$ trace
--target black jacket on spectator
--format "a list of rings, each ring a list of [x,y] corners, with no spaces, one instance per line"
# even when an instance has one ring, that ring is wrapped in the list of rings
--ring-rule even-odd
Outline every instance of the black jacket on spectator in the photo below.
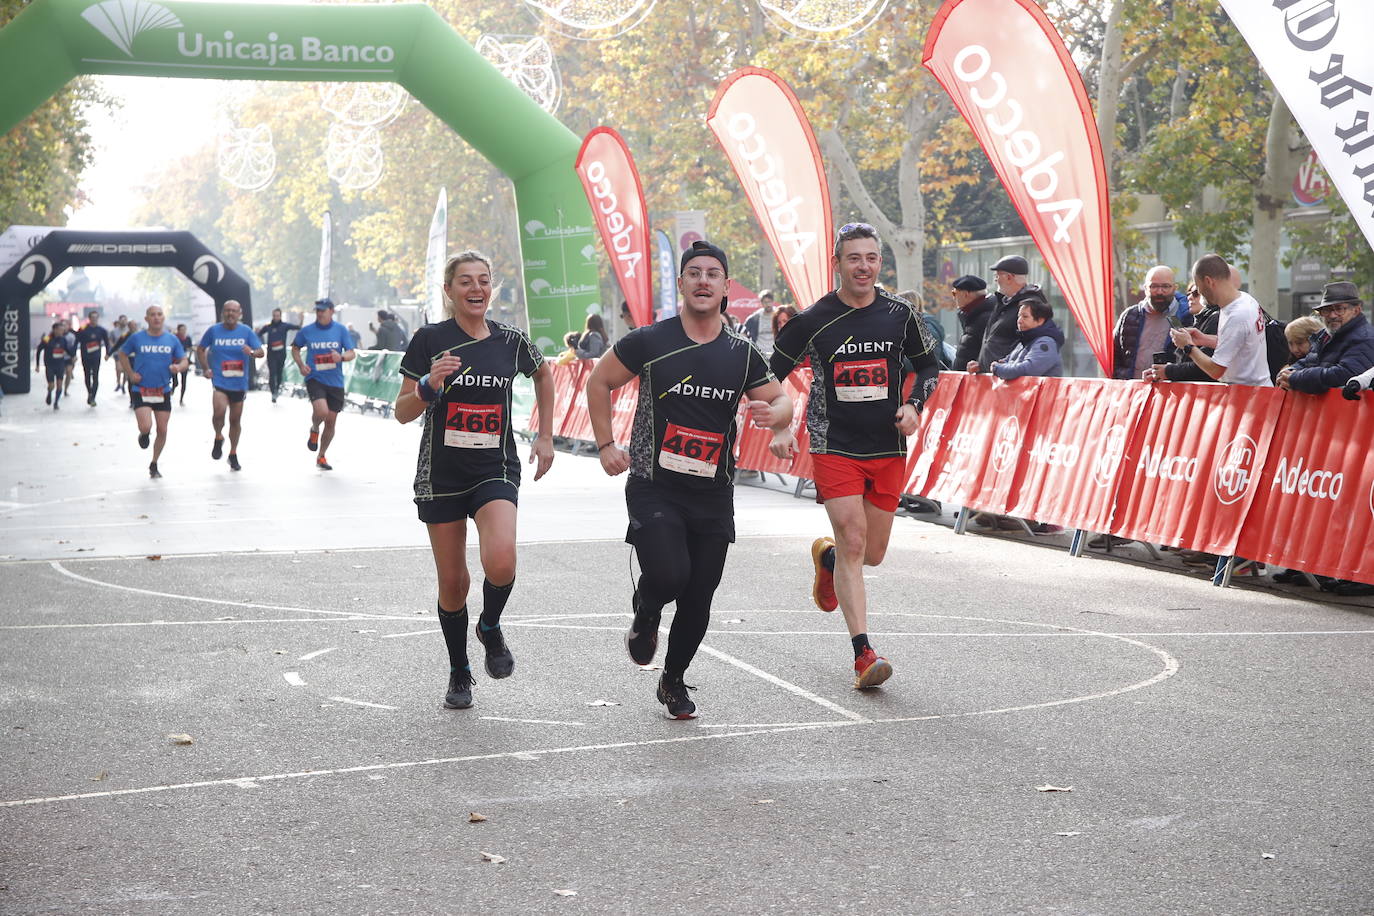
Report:
[[[1211,382],[1216,381],[1193,361],[1191,357],[1180,350],[1174,349],[1176,361],[1166,366],[1165,375],[1169,381],[1182,382]],[[1193,318],[1195,327],[1202,333],[1212,336],[1216,335],[1219,327],[1220,309],[1209,304]],[[1202,352],[1210,357],[1214,352],[1213,348],[1201,347]]]
[[[980,353],[987,324],[995,304],[992,297],[985,295],[982,299],[972,304],[966,309],[959,309],[957,315],[961,330],[961,336],[957,346],[953,367],[959,371],[964,371],[968,363],[978,359]]]
[[[1334,388],[1341,388],[1353,377],[1361,374],[1374,366],[1374,329],[1361,312],[1334,332],[1324,344],[1293,364],[1293,371],[1287,379],[1292,390],[1315,394]]]
[[[1009,298],[1000,293],[994,294],[994,305],[988,320],[978,358],[980,371],[988,372],[992,362],[1005,359],[1020,341],[1017,318],[1020,306],[1029,301],[1037,300],[1048,303],[1041,289],[1035,285],[1028,285]]]

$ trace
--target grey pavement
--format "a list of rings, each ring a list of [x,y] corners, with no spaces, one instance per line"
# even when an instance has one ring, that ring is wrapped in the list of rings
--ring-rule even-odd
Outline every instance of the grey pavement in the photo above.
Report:
[[[1143,559],[1071,558],[1047,539],[953,534],[947,525],[898,518],[888,561],[869,573],[874,643],[897,671],[881,691],[852,691],[843,621],[811,605],[809,541],[824,528],[823,510],[778,488],[741,487],[739,531],[703,649],[687,676],[704,714],[693,722],[664,721],[652,694],[657,671],[637,669],[622,648],[632,570],[619,487],[591,459],[559,454],[550,477],[522,488],[520,573],[506,622],[518,669],[507,682],[479,676],[472,710],[441,708],[446,666],[434,617],[433,564],[407,496],[416,431],[375,416],[343,415],[333,475],[316,473],[303,446],[306,405],[251,395],[240,475],[209,459],[207,385],[193,381],[186,411],[175,414],[163,481],[148,481],[127,410],[109,404],[42,412],[40,396],[6,398],[0,417],[0,535],[10,559],[0,567],[0,913],[53,913],[1360,913],[1374,911],[1371,865],[1371,609],[1247,586],[1225,590]]]

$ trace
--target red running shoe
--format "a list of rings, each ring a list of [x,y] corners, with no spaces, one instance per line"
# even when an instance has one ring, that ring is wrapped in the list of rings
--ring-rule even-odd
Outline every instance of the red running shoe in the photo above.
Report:
[[[826,550],[834,547],[835,542],[831,538],[824,537],[814,540],[811,551],[815,571],[813,585],[813,600],[822,611],[832,612],[840,605],[835,591],[833,572],[826,569],[822,561],[822,557]]]
[[[855,689],[865,689],[879,686],[889,678],[893,672],[892,665],[884,658],[876,655],[872,647],[867,647],[860,656],[856,658],[854,663],[855,675]]]
[[[316,451],[318,449],[319,437],[319,432],[315,430],[311,430],[308,437],[307,448],[312,451]]]

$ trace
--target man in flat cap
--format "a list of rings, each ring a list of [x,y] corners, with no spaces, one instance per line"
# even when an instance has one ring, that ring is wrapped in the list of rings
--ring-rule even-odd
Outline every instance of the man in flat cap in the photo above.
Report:
[[[1374,367],[1374,329],[1363,314],[1363,304],[1353,282],[1334,282],[1325,285],[1321,302],[1314,310],[1325,325],[1330,337],[1326,342],[1306,356],[1280,371],[1276,380],[1278,387],[1317,395],[1329,389],[1343,389],[1350,380]]]
[[[1026,302],[1035,300],[1049,304],[1040,287],[1028,283],[1029,265],[1025,258],[1018,256],[1007,256],[992,265],[997,291],[977,359],[968,361],[965,370],[970,372],[989,371],[992,363],[1006,358],[1019,341],[1017,318],[1020,306]]]
[[[961,370],[977,360],[982,346],[983,337],[994,306],[994,300],[987,293],[987,284],[981,277],[966,275],[954,280],[951,295],[957,307],[957,316],[961,330],[961,336],[956,350],[953,365]]]

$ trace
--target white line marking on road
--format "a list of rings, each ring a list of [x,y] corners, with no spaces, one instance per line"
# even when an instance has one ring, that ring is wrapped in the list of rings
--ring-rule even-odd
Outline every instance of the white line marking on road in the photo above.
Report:
[[[480,716],[483,720],[530,724],[560,725],[567,726],[585,726],[584,722],[517,718],[494,716]]]
[[[333,701],[364,707],[371,708],[389,710],[396,710],[397,707],[388,705],[352,699],[339,696],[332,696],[328,698]]]
[[[855,722],[866,723],[872,720],[860,714],[844,708],[797,685],[793,684],[726,653],[703,644],[698,650],[712,656],[798,696]]]
[[[419,631],[412,631],[401,633],[389,634],[383,635],[378,638],[385,639],[398,638],[411,636],[430,635],[442,631],[437,628],[433,628]]]
[[[199,620],[177,621],[166,620],[92,623],[32,624],[26,625],[0,625],[0,631],[13,630],[89,629],[131,627],[226,625],[257,624],[304,623],[314,624],[355,622],[372,618],[356,617],[328,618],[312,618],[246,619],[224,620]]]
[[[826,721],[799,722],[757,723],[710,723],[698,722],[697,728],[746,728],[750,729],[832,725],[843,724],[830,719]]]
[[[284,680],[290,685],[294,687],[300,687],[305,686],[305,683],[298,672],[291,671],[283,673]]]
[[[303,655],[298,658],[299,661],[308,661],[330,652],[335,651],[335,646],[314,651]]]
[[[742,738],[750,736],[849,726],[854,723],[837,721],[826,725],[813,725],[691,735],[679,737],[572,746],[520,751],[497,752],[476,755],[363,765],[350,767],[239,777],[56,796],[0,801],[0,807],[13,807],[201,788],[238,785],[246,781],[259,782],[280,781],[405,769],[504,759],[537,759],[541,755],[570,754]]]
[[[246,608],[311,613],[357,618],[414,621],[412,616],[368,614],[354,611],[339,611],[235,601],[156,591],[114,583],[104,582],[79,575],[65,568],[60,561],[49,561],[50,566],[63,575],[85,583],[100,587],[125,591],[157,597],[194,601],[212,604]]]

